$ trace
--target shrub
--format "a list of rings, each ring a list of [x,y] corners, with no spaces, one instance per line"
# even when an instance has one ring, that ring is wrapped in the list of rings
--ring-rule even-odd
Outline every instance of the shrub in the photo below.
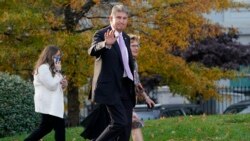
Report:
[[[6,74],[7,73],[1,73],[0,71],[0,137],[9,136],[17,133],[26,132],[32,130],[37,124],[39,119],[39,115],[38,114],[34,112],[34,104],[33,100],[34,90],[33,86],[31,82],[27,82],[20,78],[19,76]]]

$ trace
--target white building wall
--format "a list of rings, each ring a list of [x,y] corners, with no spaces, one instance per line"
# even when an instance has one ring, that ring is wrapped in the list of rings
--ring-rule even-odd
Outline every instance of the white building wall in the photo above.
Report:
[[[250,9],[230,9],[228,10],[223,12],[217,13],[219,12],[211,12],[210,14],[206,14],[205,17],[209,19],[213,22],[217,23],[225,27],[233,27],[238,29],[239,31],[239,36],[240,34],[238,41],[239,42],[246,45],[250,44]],[[239,2],[243,2],[250,5],[250,0],[235,0],[233,1]]]
[[[157,92],[157,102],[160,104],[186,104],[190,103],[188,99],[180,95],[171,93],[168,86],[160,86],[162,87],[158,87]]]

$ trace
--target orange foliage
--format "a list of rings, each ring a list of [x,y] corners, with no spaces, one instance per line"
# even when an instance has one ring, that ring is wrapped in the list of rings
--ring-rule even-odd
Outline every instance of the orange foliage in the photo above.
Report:
[[[217,68],[206,68],[200,64],[188,64],[180,57],[173,56],[170,52],[175,49],[180,49],[185,50],[189,45],[191,41],[197,41],[201,39],[219,34],[222,30],[219,26],[210,24],[203,16],[204,13],[208,13],[212,10],[222,10],[230,7],[230,0],[217,0],[213,1],[209,0],[160,0],[158,1],[151,1],[146,5],[139,7],[137,5],[131,6],[132,17],[130,31],[140,34],[142,46],[139,58],[139,64],[141,73],[145,76],[153,74],[159,74],[164,78],[162,84],[163,85],[169,85],[171,90],[174,92],[185,95],[190,98],[194,97],[198,94],[202,94],[205,99],[212,97],[216,97],[217,94],[215,81],[221,79],[219,78],[227,77],[232,73],[228,72],[224,72]]]
[[[128,0],[121,1],[129,7],[131,14],[130,22],[128,32],[140,34],[142,46],[139,60],[139,64],[142,75],[146,76],[154,74],[159,74],[164,78],[162,84],[170,85],[171,91],[193,97],[198,93],[203,94],[205,98],[216,95],[215,84],[214,82],[227,74],[216,68],[209,69],[199,64],[187,64],[182,58],[171,55],[170,51],[177,48],[184,50],[188,47],[191,41],[196,41],[209,36],[213,36],[221,32],[218,26],[213,26],[203,17],[203,13],[207,13],[213,10],[219,11],[230,7],[230,0],[150,0],[146,1],[138,0],[134,1]],[[92,58],[88,56],[87,51],[90,45],[91,39],[94,31],[98,28],[108,24],[108,20],[102,17],[109,16],[104,14],[100,8],[106,8],[111,5],[106,5],[106,7],[101,7],[102,3],[98,0],[93,1],[97,4],[89,11],[93,12],[87,16],[93,24],[93,31],[87,31],[80,33],[71,33],[66,30],[53,31],[52,28],[65,26],[63,16],[58,17],[55,13],[56,9],[62,10],[64,5],[70,5],[73,10],[81,11],[81,7],[85,4],[86,0],[71,0],[63,1],[59,0],[47,1],[33,1],[35,0],[23,1],[9,0],[0,3],[0,12],[3,13],[0,17],[0,64],[0,71],[6,71],[23,75],[29,76],[32,71],[34,63],[38,55],[44,46],[50,44],[55,44],[59,45],[64,53],[63,60],[63,66],[66,74],[70,80],[76,86],[81,86],[86,83],[88,78],[92,76],[93,66]],[[24,72],[22,70],[29,70]]]

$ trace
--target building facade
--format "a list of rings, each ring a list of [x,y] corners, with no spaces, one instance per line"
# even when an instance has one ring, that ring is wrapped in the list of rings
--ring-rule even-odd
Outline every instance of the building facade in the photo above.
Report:
[[[225,27],[233,27],[238,29],[239,33],[239,39],[236,41],[238,42],[242,43],[240,44],[249,45],[250,43],[250,7],[249,9],[245,8],[240,8],[242,9],[229,9],[229,10],[218,13],[219,12],[214,12],[214,11],[209,14],[206,14],[205,17],[212,21],[212,22],[217,23]],[[233,0],[236,2],[240,2],[250,6],[250,0]]]

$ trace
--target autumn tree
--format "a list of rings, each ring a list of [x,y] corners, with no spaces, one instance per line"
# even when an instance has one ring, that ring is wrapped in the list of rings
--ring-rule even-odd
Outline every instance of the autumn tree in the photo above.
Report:
[[[109,24],[108,18],[112,5],[120,2],[128,6],[130,13],[130,23],[127,32],[140,34],[141,38],[141,45],[142,47],[139,59],[140,70],[142,75],[148,77],[156,74],[161,77],[161,84],[165,84],[169,85],[172,91],[182,94],[188,97],[194,97],[197,92],[202,94],[206,98],[217,95],[216,93],[214,81],[227,76],[227,74],[218,68],[206,68],[204,65],[195,63],[186,63],[183,58],[171,54],[172,51],[178,48],[184,50],[189,46],[191,41],[197,41],[208,37],[216,35],[221,31],[212,25],[202,15],[213,10],[219,11],[226,9],[232,6],[230,0],[198,0],[149,0],[147,1],[137,0],[40,0],[1,0],[0,5],[0,71],[6,71],[23,76],[30,80],[34,63],[44,46],[50,44],[57,44],[62,50],[63,54],[63,70],[69,80],[68,97],[69,124],[76,125],[79,123],[79,98],[78,88],[87,82],[88,78],[92,77],[93,65],[93,59],[87,55],[87,49],[89,48],[94,31]]]
[[[92,61],[87,54],[87,50],[90,45],[91,38],[93,34],[90,27],[82,27],[84,26],[75,27],[75,21],[71,21],[75,15],[71,13],[74,9],[74,1],[46,1],[40,0],[36,1],[32,0],[22,0],[18,1],[12,0],[0,1],[0,13],[1,11],[0,22],[0,71],[8,72],[20,75],[27,79],[32,79],[32,73],[34,64],[38,57],[38,56],[46,45],[53,44],[58,45],[61,49],[63,53],[62,62],[63,60],[63,74],[67,76],[69,83],[67,95],[68,101],[68,105],[69,125],[75,125],[79,124],[79,101],[78,99],[79,95],[78,88],[89,81],[86,80],[90,77],[92,71],[90,68]],[[69,8],[73,9],[69,12]],[[85,5],[88,5],[87,1]]]
[[[194,63],[192,62],[188,63],[182,58],[170,53],[176,50],[185,50],[193,43],[209,37],[213,37],[221,33],[223,31],[217,26],[212,24],[211,22],[204,18],[203,14],[211,12],[213,10],[218,11],[226,9],[234,5],[229,1],[225,0],[221,1],[213,1],[203,0],[199,1],[187,0],[182,1],[174,0],[170,0],[166,1],[159,1],[137,8],[131,8],[132,12],[133,20],[131,28],[132,31],[137,32],[141,35],[142,43],[142,47],[139,59],[141,74],[144,76],[155,74],[161,75],[162,79],[161,84],[166,84],[170,86],[171,91],[187,96],[189,98],[195,97],[197,93],[202,94],[203,98],[208,99],[208,98],[217,96],[215,81],[225,77],[228,77],[231,72],[227,72],[223,71],[219,68],[215,67],[208,68],[200,63]]]

